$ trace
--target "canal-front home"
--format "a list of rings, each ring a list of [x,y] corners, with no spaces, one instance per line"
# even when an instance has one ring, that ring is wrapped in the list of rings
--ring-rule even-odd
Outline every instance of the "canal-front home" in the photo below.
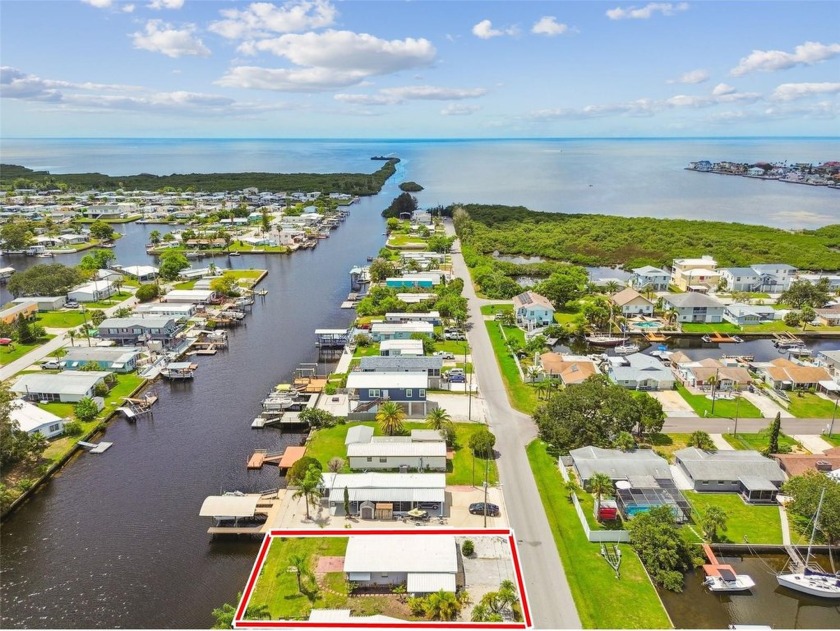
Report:
[[[211,290],[173,290],[169,292],[162,298],[162,302],[177,303],[202,304],[207,304],[216,298],[216,293]]]
[[[630,286],[637,290],[643,290],[648,287],[655,291],[667,291],[670,280],[670,274],[665,270],[651,266],[644,266],[644,267],[632,269],[633,274],[629,280]]]
[[[751,503],[775,503],[779,488],[785,479],[785,475],[776,461],[763,456],[756,450],[723,450],[715,452],[707,452],[691,446],[674,452],[676,465],[688,479],[695,491],[702,492],[732,492],[739,493],[744,501]]]
[[[776,390],[786,390],[815,389],[819,387],[821,382],[831,382],[831,376],[825,368],[816,366],[799,364],[788,359],[781,357],[772,361],[756,365],[757,370],[765,382]]]
[[[321,484],[323,502],[328,506],[330,515],[344,516],[344,489],[347,487],[350,501],[350,514],[368,520],[377,519],[390,520],[415,508],[420,508],[427,511],[433,516],[441,516],[445,515],[446,491],[446,473],[393,473],[373,472],[344,474],[340,473],[323,472]]]
[[[517,323],[530,327],[537,326],[547,326],[554,323],[554,314],[555,310],[549,299],[532,291],[527,291],[513,297],[513,303],[514,313]]]
[[[667,390],[673,389],[675,378],[673,372],[654,357],[638,353],[622,357],[609,357],[607,376],[616,384],[629,389],[650,391]]]
[[[621,315],[626,317],[630,317],[642,315],[647,316],[652,316],[654,311],[654,303],[643,296],[633,288],[628,287],[618,292],[611,297],[612,303],[619,308]]]
[[[397,323],[416,322],[420,321],[424,322],[428,322],[434,325],[440,324],[441,319],[439,311],[431,311],[429,312],[388,312],[385,316],[385,321],[391,323]]]
[[[726,306],[724,313],[724,320],[739,326],[754,325],[773,321],[776,317],[777,312],[772,306],[766,305],[752,305],[740,303],[733,303]]]
[[[434,336],[434,326],[429,322],[418,321],[414,322],[402,322],[398,323],[386,322],[372,322],[370,330],[370,335],[373,340],[377,342],[381,342],[385,340],[410,339],[413,334],[420,334],[430,336]]]
[[[138,347],[78,347],[66,348],[66,355],[58,362],[64,370],[76,370],[92,364],[96,365],[99,370],[121,373],[129,373],[136,369],[138,360],[143,349]]]
[[[725,310],[725,305],[713,297],[697,292],[689,292],[680,294],[670,294],[662,297],[666,310],[673,309],[677,315],[677,321],[683,323],[722,323]]]
[[[112,282],[107,280],[97,280],[78,286],[67,293],[68,300],[74,300],[80,303],[85,302],[95,302],[105,300],[117,292]]]
[[[196,305],[189,303],[153,303],[149,304],[141,304],[134,307],[133,312],[136,315],[142,317],[159,317],[170,316],[178,320],[186,320],[193,316],[197,310]]]
[[[540,367],[544,375],[549,378],[559,378],[565,386],[579,384],[594,375],[600,374],[594,361],[585,356],[567,356],[552,352],[547,352],[539,356]]]
[[[424,354],[423,341],[415,339],[392,339],[382,341],[380,345],[380,356],[392,357],[397,356],[421,356]]]
[[[678,359],[676,363],[672,355],[672,363],[676,368],[676,373],[686,386],[705,391],[711,391],[713,383],[716,392],[738,391],[752,384],[752,377],[747,369],[739,366],[733,366],[727,365],[714,358],[706,358],[699,361]]]
[[[446,471],[447,455],[447,446],[438,434],[437,441],[428,441],[424,440],[414,441],[410,436],[378,437],[371,436],[367,441],[361,440],[347,444],[347,456],[351,470],[397,470],[405,472],[410,471]]]
[[[97,386],[104,383],[111,373],[103,371],[71,371],[56,373],[31,373],[22,375],[10,388],[18,396],[28,401],[38,401],[70,403],[75,403],[86,397],[93,397]]]
[[[407,534],[403,535],[361,535],[349,537],[344,559],[344,570],[348,580],[361,586],[389,586],[404,585],[406,593],[414,596],[442,591],[454,594],[457,590],[458,558],[458,548],[454,536],[440,535]]]
[[[348,400],[350,413],[375,413],[383,402],[390,401],[398,403],[406,410],[407,416],[424,418],[431,406],[426,400],[426,392],[428,388],[428,375],[422,372],[370,372],[352,371],[348,374],[346,387],[351,393]]]
[[[37,432],[41,434],[46,438],[53,438],[64,433],[65,420],[22,399],[16,399],[11,402],[9,410],[10,419],[18,424],[19,429],[31,435]]]
[[[127,346],[141,345],[151,341],[159,341],[167,348],[176,345],[176,337],[181,330],[181,325],[172,317],[166,316],[164,317],[147,317],[108,318],[101,323],[98,328],[98,334],[101,339],[111,340],[120,345]]]
[[[33,302],[37,305],[37,310],[40,312],[58,310],[62,308],[66,301],[66,296],[32,296],[28,297],[18,298],[12,301],[15,304],[19,304]]]
[[[429,388],[436,389],[440,387],[443,362],[443,356],[412,356],[408,355],[392,356],[379,356],[361,357],[359,369],[364,372],[418,372],[425,373],[429,380]]]

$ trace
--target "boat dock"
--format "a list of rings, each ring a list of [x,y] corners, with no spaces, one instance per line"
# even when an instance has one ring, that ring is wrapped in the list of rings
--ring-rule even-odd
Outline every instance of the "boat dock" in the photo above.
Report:
[[[285,411],[278,415],[267,413],[257,417],[251,422],[251,429],[262,429],[268,426],[290,427],[294,427],[308,424],[301,420],[299,411]]]
[[[789,332],[783,332],[781,333],[773,333],[774,338],[773,343],[778,349],[786,349],[792,347],[804,346],[803,340]]]
[[[89,453],[97,454],[102,453],[109,449],[114,443],[109,442],[91,443],[83,441],[78,441],[76,444],[86,449],[88,449]]]
[[[652,342],[662,343],[667,341],[671,338],[668,336],[660,333],[654,332],[647,332],[649,333],[644,333],[644,337],[647,341]]]
[[[277,490],[254,494],[229,493],[219,496],[211,496],[205,499],[199,513],[200,517],[212,517],[213,525],[206,531],[211,535],[251,535],[258,536],[263,535],[270,530],[278,515],[281,505],[281,500]]]
[[[707,577],[712,576],[721,577],[721,570],[725,574],[735,575],[736,573],[732,565],[719,563],[714,553],[709,545],[704,543],[702,546],[704,553],[709,561],[709,564],[704,564],[703,569]]]
[[[704,342],[715,343],[739,343],[743,342],[743,339],[737,336],[718,332],[712,332],[711,334],[705,335],[701,338]]]
[[[198,367],[198,365],[190,362],[171,362],[165,366],[161,371],[161,375],[170,380],[189,380],[194,378],[194,374]]]
[[[346,329],[315,329],[316,341],[316,345],[319,347],[327,347],[340,348],[345,346],[349,340],[349,331]]]
[[[304,456],[306,448],[305,446],[287,446],[285,450],[281,453],[270,453],[264,449],[256,449],[248,461],[247,465],[247,469],[252,470],[261,470],[263,466],[268,465],[278,466],[279,469],[283,470],[288,469]]]

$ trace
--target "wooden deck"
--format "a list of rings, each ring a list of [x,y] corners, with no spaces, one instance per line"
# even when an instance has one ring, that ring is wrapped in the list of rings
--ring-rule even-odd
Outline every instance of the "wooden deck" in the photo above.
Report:
[[[281,469],[288,469],[304,456],[306,448],[305,446],[287,446],[284,452],[280,453],[270,453],[265,449],[256,449],[248,461],[247,465],[247,469],[252,470],[258,470],[267,465],[277,466]]]

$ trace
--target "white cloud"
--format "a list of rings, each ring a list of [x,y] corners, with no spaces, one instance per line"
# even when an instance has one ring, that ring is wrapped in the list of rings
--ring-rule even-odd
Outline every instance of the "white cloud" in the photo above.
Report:
[[[108,8],[112,6],[114,0],[82,0],[83,3],[87,4],[96,8]]]
[[[715,96],[719,96],[731,94],[737,91],[735,88],[727,84],[723,83],[719,83],[713,88],[712,93]]]
[[[660,13],[665,16],[670,16],[680,12],[688,10],[689,6],[685,1],[677,4],[667,3],[658,3],[654,2],[648,4],[641,8],[633,6],[625,8],[619,7],[606,11],[606,15],[612,20],[633,19],[650,19],[655,13]]]
[[[266,2],[251,3],[245,10],[225,9],[220,12],[225,19],[213,23],[209,26],[209,30],[228,39],[257,39],[271,36],[280,33],[290,33],[328,27],[334,24],[337,12],[334,6],[326,0],[300,0],[288,2],[280,6]]]
[[[137,32],[132,35],[135,48],[161,53],[167,56],[174,58],[190,55],[209,56],[211,52],[195,34],[196,29],[194,25],[188,24],[179,30],[160,20],[150,20],[146,23],[145,32]]]
[[[152,2],[146,6],[149,8],[155,10],[169,9],[174,10],[181,9],[184,4],[184,0],[152,0]]]
[[[794,53],[776,50],[765,51],[761,50],[753,50],[751,54],[741,59],[738,65],[729,72],[734,76],[742,76],[751,72],[760,71],[768,72],[790,68],[800,65],[813,65],[840,55],[840,42],[826,45],[818,42],[806,42],[794,48]]]
[[[216,83],[221,86],[228,87],[271,90],[297,92],[324,91],[359,84],[367,75],[356,72],[344,72],[321,68],[286,69],[270,68],[251,66],[238,66],[231,69],[220,79]]]
[[[820,94],[833,94],[840,93],[840,83],[823,82],[821,83],[788,83],[779,85],[774,91],[771,98],[775,100],[784,101],[788,101],[800,99]]]
[[[135,9],[135,5],[133,4],[126,4],[121,6],[121,11],[125,13],[133,13]]]
[[[408,100],[458,100],[478,98],[487,94],[487,90],[483,88],[447,88],[425,85],[427,86],[411,86],[387,88],[382,89],[376,94],[371,95],[338,93],[333,99],[346,103],[369,105],[392,105],[401,103]]]
[[[697,69],[685,73],[676,79],[670,80],[667,83],[694,84],[698,84],[707,81],[710,76],[708,71],[704,69]]]
[[[533,25],[531,32],[534,34],[550,36],[554,36],[563,34],[567,32],[569,27],[566,24],[558,23],[554,16],[544,16]]]
[[[492,22],[488,19],[484,19],[472,27],[472,34],[481,39],[489,39],[505,35],[516,35],[519,33],[519,29],[515,26],[510,26],[503,29],[499,29],[493,28]]]
[[[459,116],[470,115],[480,110],[480,106],[465,104],[453,104],[448,105],[440,111],[441,115],[448,116]]]

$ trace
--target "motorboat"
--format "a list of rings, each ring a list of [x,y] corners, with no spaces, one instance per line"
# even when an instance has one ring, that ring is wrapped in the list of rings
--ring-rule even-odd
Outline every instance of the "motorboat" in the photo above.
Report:
[[[625,343],[615,347],[614,352],[618,355],[628,355],[639,352],[640,348],[637,344],[630,342],[632,343]]]
[[[777,580],[780,586],[813,596],[836,600],[840,600],[840,576],[823,571],[819,566],[811,564],[811,554],[815,534],[818,528],[819,518],[824,500],[825,488],[821,493],[817,511],[813,521],[811,534],[805,560],[801,567],[792,572],[784,572],[777,574]]]
[[[755,582],[749,575],[743,574],[737,574],[733,571],[724,567],[717,567],[717,575],[708,576],[704,581],[704,585],[712,592],[740,592],[750,590],[755,586]]]

